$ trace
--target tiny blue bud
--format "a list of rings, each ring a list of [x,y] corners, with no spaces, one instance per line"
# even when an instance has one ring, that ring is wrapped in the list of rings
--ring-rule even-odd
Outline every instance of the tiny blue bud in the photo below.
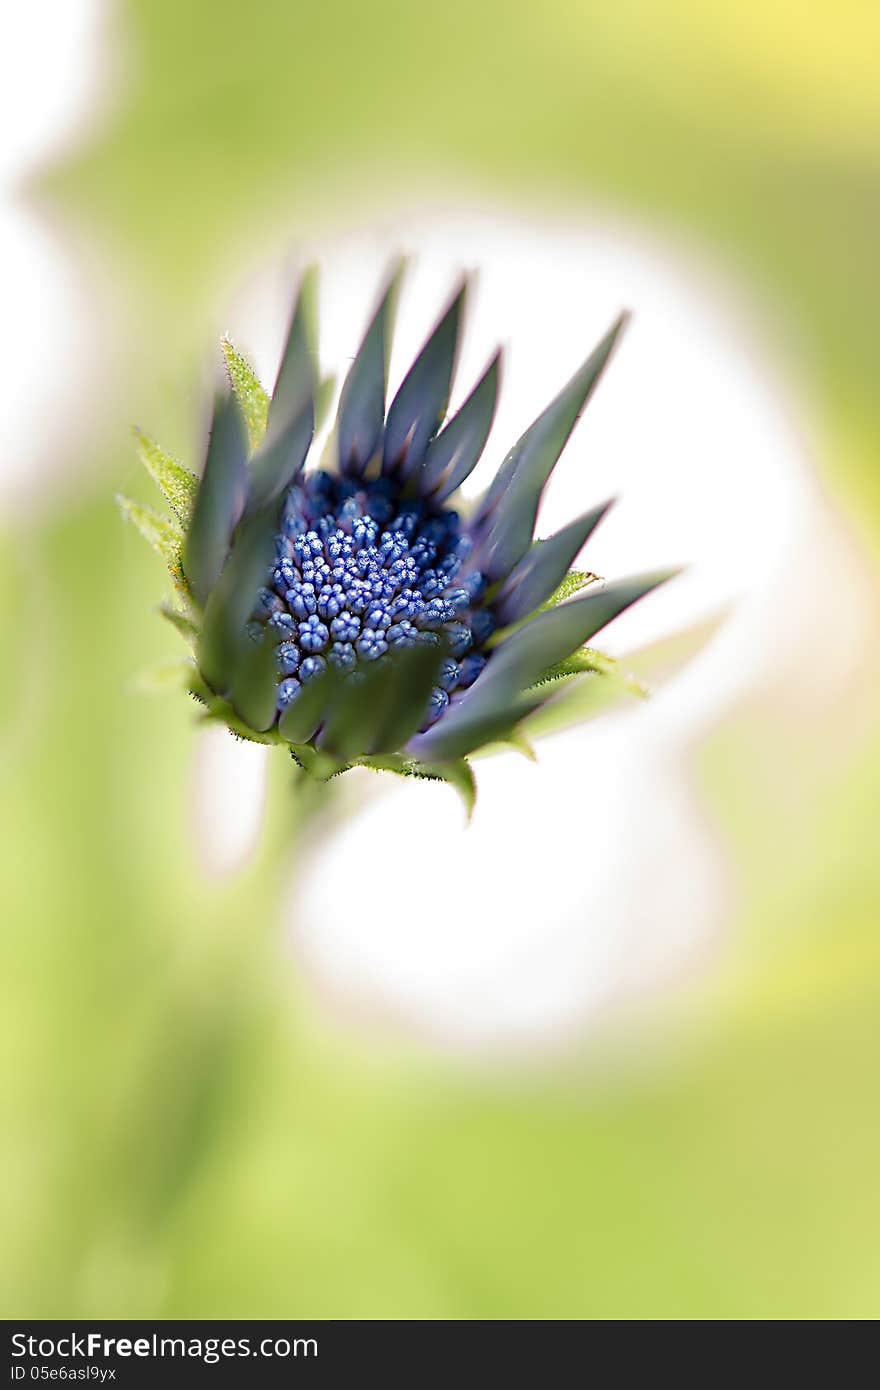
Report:
[[[276,699],[278,710],[283,712],[295,697],[301,687],[300,681],[294,678],[288,678],[280,682],[277,688],[277,694]]]
[[[449,703],[449,696],[445,690],[439,687],[434,687],[431,692],[427,715],[427,723],[432,724],[436,722],[444,712]]]
[[[439,593],[446,583],[446,576],[437,569],[427,569],[422,574],[417,586],[422,595],[427,599]]]
[[[476,611],[471,615],[470,623],[475,645],[479,646],[483,644],[494,631],[497,624],[491,612],[484,608]]]
[[[300,679],[305,682],[313,678],[326,669],[326,663],[323,657],[317,656],[309,656],[302,663],[300,670]]]
[[[451,611],[451,616],[457,616],[470,606],[471,599],[467,590],[463,586],[458,588],[448,589],[444,594],[444,598]]]
[[[349,611],[343,611],[330,623],[330,630],[334,639],[345,642],[351,642],[358,636],[361,626],[360,619]]]
[[[487,588],[487,581],[483,575],[478,571],[474,571],[463,579],[462,583],[462,587],[466,589],[472,602],[481,597]]]
[[[386,632],[388,644],[400,648],[414,645],[419,637],[419,632],[410,621],[404,621],[391,625]]]
[[[341,585],[337,583],[332,585],[327,584],[320,591],[317,602],[317,609],[319,616],[326,620],[331,620],[339,614],[343,607],[345,596]]]
[[[328,660],[339,670],[352,670],[356,665],[356,655],[354,646],[347,642],[334,642],[328,653]]]
[[[486,665],[486,658],[480,653],[470,653],[462,660],[460,668],[459,685],[466,688],[474,683]]]
[[[295,637],[296,627],[295,621],[291,614],[287,612],[275,613],[269,618],[267,627],[278,641]]]
[[[297,583],[288,590],[285,596],[288,606],[295,616],[302,620],[306,620],[316,612],[317,603],[315,593],[314,584],[310,582]]]
[[[438,678],[439,685],[447,692],[452,690],[456,685],[459,679],[460,669],[459,663],[453,659],[449,658],[442,663]]]
[[[328,629],[321,621],[316,614],[312,614],[307,621],[301,622],[299,626],[299,645],[306,652],[315,653],[323,650],[329,639],[330,634]]]
[[[376,660],[388,650],[388,644],[384,639],[383,633],[375,631],[370,628],[365,628],[358,640],[356,646],[358,655],[369,661]]]
[[[422,621],[427,624],[437,625],[452,618],[455,614],[443,597],[430,599],[424,610]]]
[[[276,650],[276,660],[279,672],[286,677],[295,673],[300,663],[300,650],[294,642],[282,642]]]
[[[449,623],[443,628],[451,653],[457,657],[462,655],[473,645],[473,637],[469,627],[457,623]]]
[[[366,616],[366,625],[375,629],[388,627],[391,623],[391,615],[386,606],[380,606],[371,609]]]

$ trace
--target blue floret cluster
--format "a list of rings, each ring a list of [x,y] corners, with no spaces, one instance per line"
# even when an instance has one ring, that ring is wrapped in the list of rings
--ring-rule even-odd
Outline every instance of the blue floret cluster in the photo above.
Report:
[[[267,632],[276,645],[278,713],[291,703],[303,684],[331,666],[354,675],[390,652],[421,643],[442,644],[447,653],[429,700],[424,727],[429,727],[445,712],[452,692],[472,686],[487,662],[481,649],[498,624],[485,601],[486,577],[468,564],[474,544],[453,508],[433,506],[418,498],[399,501],[399,488],[387,477],[369,481],[339,477],[322,470],[300,475],[285,497],[273,563],[248,629],[256,641]]]

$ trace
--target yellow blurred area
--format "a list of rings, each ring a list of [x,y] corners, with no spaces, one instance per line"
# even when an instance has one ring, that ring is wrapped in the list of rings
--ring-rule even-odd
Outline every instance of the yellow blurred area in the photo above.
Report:
[[[880,43],[880,12],[869,0],[847,0],[835,7],[806,7],[791,0],[731,5],[719,0],[701,4],[690,0],[659,4],[646,0],[625,0],[613,6],[586,7],[580,0],[568,0],[560,8],[575,57],[597,53],[623,75],[624,80],[661,94],[692,120],[721,128],[734,125],[775,145],[876,155],[880,114],[876,56]]]

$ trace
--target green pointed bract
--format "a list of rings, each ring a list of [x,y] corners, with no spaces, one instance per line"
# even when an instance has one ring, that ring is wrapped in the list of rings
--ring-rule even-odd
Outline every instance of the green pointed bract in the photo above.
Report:
[[[631,673],[622,662],[592,648],[584,646],[543,672],[539,678],[538,685],[563,680],[572,676],[589,673],[599,675],[619,684],[631,694],[640,699],[648,699],[647,687]]]
[[[211,433],[205,465],[183,551],[183,566],[190,588],[198,603],[204,605],[217,581],[227,555],[233,531],[244,508],[247,492],[247,446],[241,414],[233,396],[221,395],[216,398]]]
[[[116,500],[124,517],[132,522],[145,540],[163,560],[178,584],[184,583],[181,561],[183,534],[178,523],[158,513],[151,508],[119,494]]]
[[[610,500],[588,512],[549,538],[534,545],[514,569],[503,585],[496,604],[498,619],[505,625],[519,621],[532,613],[555,594],[576,557],[612,504]]]
[[[436,682],[446,650],[441,644],[418,644],[405,649],[388,664],[388,677],[384,695],[379,706],[375,730],[367,747],[370,752],[391,752],[403,747],[423,721],[431,691]]]
[[[252,644],[244,628],[251,615],[273,555],[276,518],[271,507],[243,523],[227,561],[206,605],[199,649],[199,666],[213,690],[224,695],[230,692],[242,653]]]
[[[467,821],[472,819],[477,797],[477,785],[473,769],[465,758],[454,761],[449,761],[441,765],[421,764],[417,776],[443,781],[457,792],[463,802]]]
[[[563,390],[519,440],[502,465],[478,512],[477,523],[483,530],[479,549],[480,569],[491,579],[501,579],[525,554],[532,539],[538,506],[543,489],[607,363],[627,319],[623,314]]]
[[[520,723],[539,708],[547,698],[546,694],[522,696],[503,705],[491,704],[482,707],[463,701],[450,710],[434,727],[425,733],[416,735],[407,747],[420,761],[442,763],[462,759],[488,744],[508,740]]]
[[[315,432],[317,380],[317,330],[316,311],[317,275],[313,269],[305,273],[301,283],[279,367],[274,391],[268,407],[268,422],[262,441],[251,459],[248,472],[248,512],[253,513],[281,494],[290,484],[304,463]]]
[[[571,570],[563,578],[552,595],[541,607],[542,609],[555,606],[566,601],[579,593],[585,588],[600,582],[600,576],[588,571]]]
[[[311,266],[303,275],[299,289],[268,410],[267,439],[273,439],[289,428],[291,421],[302,416],[310,402],[314,412],[314,401],[317,388],[317,270]]]
[[[328,754],[339,759],[353,758],[367,749],[377,719],[378,689],[377,672],[365,673],[359,680],[332,683],[325,678],[326,692],[321,712],[322,729],[318,741],[320,748]],[[310,687],[306,686],[298,692],[292,706],[298,705]]]
[[[350,764],[343,762],[328,753],[322,751],[307,743],[288,744],[291,757],[298,767],[314,782],[325,783],[348,769]]]
[[[191,646],[197,641],[199,633],[198,625],[184,612],[167,603],[159,605],[159,612],[180,634]]]
[[[139,459],[161,492],[182,526],[186,526],[190,519],[199,485],[198,477],[163,451],[156,442],[136,428],[134,432]]]
[[[272,726],[276,715],[277,685],[276,646],[266,635],[261,642],[249,642],[241,649],[232,684],[231,701],[236,711],[249,726],[259,732],[264,732]]]
[[[237,350],[228,337],[223,337],[221,344],[230,384],[238,402],[246,427],[251,451],[256,450],[262,441],[266,429],[269,405],[269,396],[259,381],[252,367],[241,353]]]
[[[332,403],[337,383],[337,377],[333,374],[329,374],[322,379],[318,385],[315,397],[315,432],[319,431],[327,421]]]
[[[437,679],[445,651],[441,645],[420,644],[391,654],[387,660],[362,673],[354,679],[341,677],[330,694],[319,743],[322,748],[340,758],[351,759],[363,754],[391,753],[402,747],[423,720],[430,693]]]
[[[284,740],[295,745],[308,743],[314,736],[321,724],[332,701],[338,686],[338,676],[329,669],[306,682],[282,714],[279,721],[279,733]]]
[[[126,689],[134,693],[144,695],[161,695],[173,691],[179,691],[187,689],[193,668],[191,662],[184,660],[160,664],[140,671],[127,682]]]
[[[677,570],[665,570],[634,577],[610,584],[600,592],[576,599],[539,614],[499,645],[483,673],[458,707],[476,713],[505,707],[521,692],[541,679],[544,672],[569,656],[626,609],[676,574]],[[444,719],[444,724],[452,718],[451,714]]]
[[[395,307],[404,267],[400,260],[395,265],[342,389],[337,419],[337,443],[339,467],[343,474],[358,474],[364,469],[378,449],[382,440],[384,426],[388,360]]]
[[[388,772],[403,777],[444,783],[456,791],[463,803],[467,820],[471,819],[476,804],[477,792],[476,780],[471,765],[464,759],[436,764],[421,762],[399,753],[368,755],[358,759],[356,765],[380,772]]]
[[[625,702],[631,703],[634,695],[643,698],[677,676],[713,639],[730,613],[722,611],[692,627],[628,652],[618,661],[594,650],[582,655],[595,672],[595,676],[572,678],[556,683],[557,693],[530,722],[530,730],[539,736],[580,726],[590,719],[604,715]],[[583,653],[575,653],[572,660],[577,661]]]
[[[500,373],[501,351],[493,358],[484,374],[461,408],[431,443],[428,448],[422,467],[423,485],[425,492],[434,492],[437,501],[443,501],[460,487],[470,474],[481,456],[490,432],[496,411]]]
[[[258,510],[283,493],[303,466],[314,435],[314,404],[310,397],[299,414],[294,417],[274,438],[270,431],[249,464],[248,500],[247,509],[249,513]]]
[[[407,373],[389,409],[384,433],[383,472],[399,472],[405,477],[411,476],[421,465],[427,449],[445,414],[457,356],[460,326],[467,288],[463,282]]]
[[[603,673],[589,672],[540,686],[550,697],[531,718],[528,725],[528,735],[539,740],[548,734],[585,726],[590,721],[620,711],[632,710],[638,703],[637,698],[624,682],[614,679]]]

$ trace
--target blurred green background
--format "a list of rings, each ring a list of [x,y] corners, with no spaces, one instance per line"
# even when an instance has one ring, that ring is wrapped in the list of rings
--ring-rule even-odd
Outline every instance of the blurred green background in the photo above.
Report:
[[[702,1005],[701,1039],[656,1073],[600,1082],[576,1063],[504,1084],[422,1056],[383,1052],[327,1023],[292,967],[279,968],[277,844],[241,877],[215,884],[197,874],[187,826],[193,719],[185,701],[133,701],[124,686],[132,671],[177,654],[174,634],[146,615],[162,585],[158,565],[115,514],[113,491],[138,488],[127,425],[143,421],[178,454],[193,458],[205,364],[222,298],[243,268],[324,220],[354,220],[454,183],[523,202],[596,200],[702,241],[745,282],[791,341],[820,432],[822,480],[872,563],[880,540],[880,399],[877,392],[880,183],[880,11],[867,0],[810,8],[789,1],[621,0],[610,6],[567,0],[449,0],[439,8],[392,0],[127,1],[113,18],[120,63],[113,106],[85,144],[40,179],[33,193],[85,255],[110,272],[106,407],[98,434],[70,451],[80,480],[44,518],[6,524],[1,561],[5,666],[0,864],[6,965],[0,1013],[4,1063],[3,1310],[7,1317],[365,1317],[862,1318],[880,1313],[880,1120],[878,1114],[880,983],[880,726],[863,715],[878,663],[872,648],[854,702],[864,734],[851,738],[849,708],[821,724],[786,720],[780,701],[754,699],[703,746],[695,773],[727,838],[737,888],[736,961]],[[276,786],[276,825],[292,816],[288,788]]]

